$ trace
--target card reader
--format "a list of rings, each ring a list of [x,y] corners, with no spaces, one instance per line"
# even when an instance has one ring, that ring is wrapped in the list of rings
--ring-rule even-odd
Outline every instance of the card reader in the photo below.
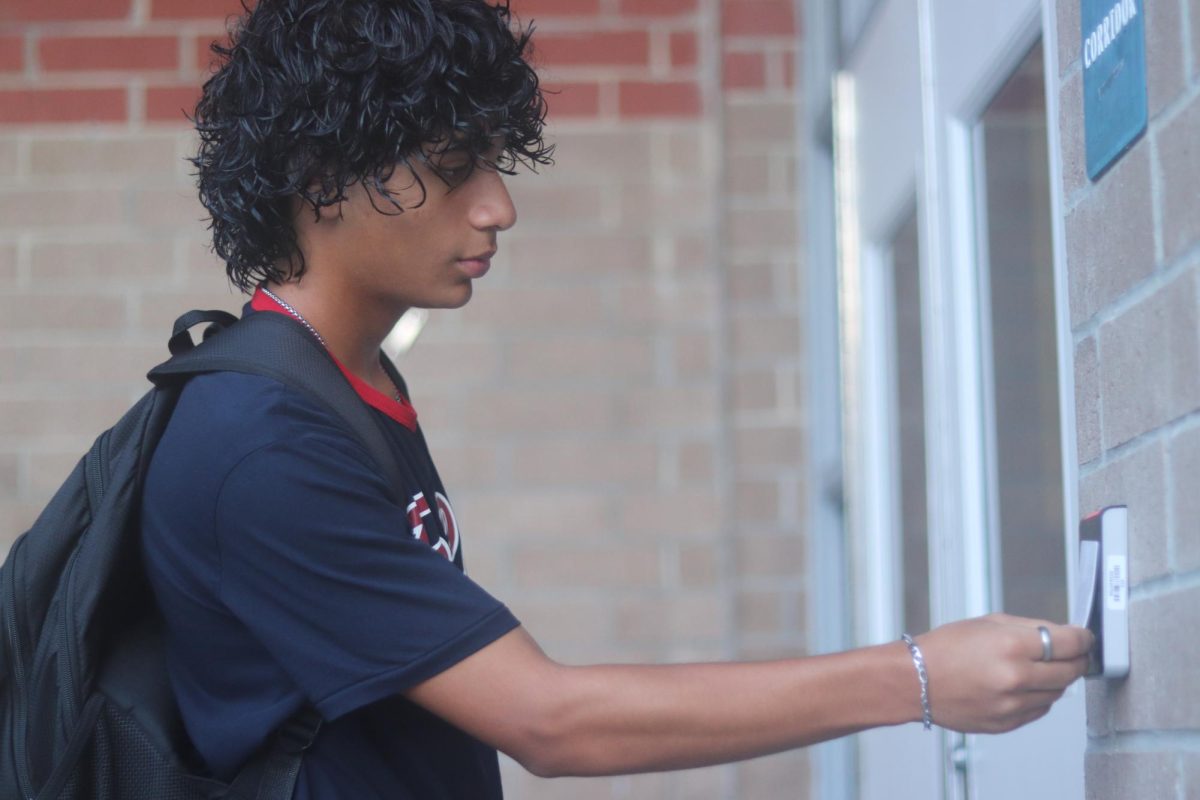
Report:
[[[1079,565],[1072,623],[1090,629],[1096,637],[1087,677],[1122,678],[1128,675],[1130,663],[1128,615],[1129,582],[1128,577],[1128,511],[1126,506],[1109,506],[1086,517],[1080,522]]]

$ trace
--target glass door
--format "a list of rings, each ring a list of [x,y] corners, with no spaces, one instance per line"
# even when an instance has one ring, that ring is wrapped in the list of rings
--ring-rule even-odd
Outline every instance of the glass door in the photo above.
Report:
[[[1067,320],[1050,146],[1055,110],[1047,107],[1042,26],[1054,20],[1038,0],[880,0],[837,85],[837,143],[847,517],[856,644],[877,643],[948,621],[998,611],[1066,622],[1074,510],[1071,468],[1073,405]],[[905,726],[858,736],[857,798],[1076,800],[1083,797],[1084,710],[1082,686],[1077,684],[1044,720],[1004,736],[966,736]]]
[[[931,627],[931,601],[926,447],[929,412],[926,401],[926,331],[930,311],[923,297],[927,262],[924,244],[923,148],[917,0],[880,0],[837,82],[835,150],[839,209],[839,285],[841,301],[847,551],[850,555],[853,644],[864,645],[898,640],[903,631],[921,632]],[[855,738],[857,766],[850,781],[856,797],[893,800],[899,787],[924,800],[942,797],[942,732],[931,734],[915,724],[866,732]]]

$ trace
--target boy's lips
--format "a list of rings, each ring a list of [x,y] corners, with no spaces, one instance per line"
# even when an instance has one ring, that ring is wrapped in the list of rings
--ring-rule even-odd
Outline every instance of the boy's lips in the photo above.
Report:
[[[457,264],[462,271],[470,278],[475,279],[483,277],[490,268],[490,261],[496,250],[490,250],[490,251],[458,260]]]

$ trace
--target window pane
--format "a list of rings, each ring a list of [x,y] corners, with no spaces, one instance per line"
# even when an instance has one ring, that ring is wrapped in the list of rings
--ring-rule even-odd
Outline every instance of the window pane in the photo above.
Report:
[[[1002,609],[1011,613],[1065,621],[1067,611],[1063,523],[1061,457],[1050,196],[1042,49],[1039,41],[994,98],[980,120],[981,162],[985,178],[987,291],[990,296],[991,381],[994,416],[994,473],[993,522],[998,524]]]

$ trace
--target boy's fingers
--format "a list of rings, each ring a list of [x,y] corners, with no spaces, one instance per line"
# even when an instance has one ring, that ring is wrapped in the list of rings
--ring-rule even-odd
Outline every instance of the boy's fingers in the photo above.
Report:
[[[1076,680],[1085,674],[1088,666],[1088,659],[1086,655],[1072,659],[1047,662],[1039,662],[1033,665],[1031,672],[1031,681],[1027,689],[1033,691],[1056,691],[1060,692]]]
[[[1070,661],[1087,655],[1091,648],[1094,638],[1092,634],[1088,629],[1067,625],[1047,625],[1051,637],[1053,661]],[[1038,647],[1038,659],[1041,659],[1041,642],[1039,634]]]

